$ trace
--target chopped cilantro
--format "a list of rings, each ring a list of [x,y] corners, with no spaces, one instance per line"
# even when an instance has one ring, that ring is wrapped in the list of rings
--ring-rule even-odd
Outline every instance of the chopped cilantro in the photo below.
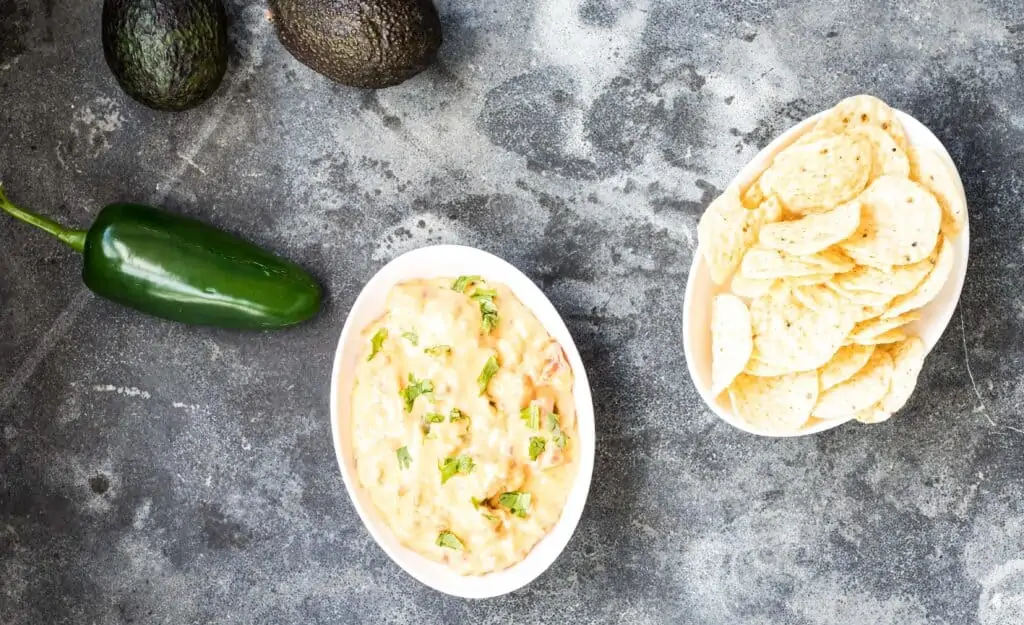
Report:
[[[540,425],[540,416],[541,414],[539,406],[531,403],[528,407],[521,410],[520,414],[520,418],[525,422],[527,427],[532,430],[537,430]]]
[[[567,445],[567,437],[560,427],[560,421],[558,415],[550,413],[547,418],[547,424],[548,430],[552,432],[552,440],[558,448],[564,450]]]
[[[483,513],[483,517],[488,520],[494,522],[500,521],[499,517],[496,516],[492,514],[487,513]]]
[[[497,295],[497,291],[492,289],[478,288],[469,297],[479,303],[481,314],[481,323],[482,329],[485,334],[489,334],[498,325],[499,317],[497,308],[494,303],[494,299]]]
[[[477,499],[476,497],[472,496],[471,497],[471,502],[475,509],[477,509],[486,502],[486,499]]]
[[[456,422],[466,420],[470,417],[457,408],[453,408],[450,412],[449,417],[450,422]]]
[[[452,290],[460,292],[465,292],[466,288],[472,284],[483,280],[480,275],[465,275],[457,278],[451,286]]]
[[[437,357],[443,356],[451,353],[452,351],[451,346],[445,345],[436,345],[424,349],[424,352],[429,355]]]
[[[436,541],[436,545],[445,548],[456,550],[462,550],[464,547],[462,541],[451,532],[447,530],[440,532]]]
[[[498,295],[497,291],[493,289],[483,288],[477,288],[470,296],[472,300],[478,301],[491,300]]]
[[[373,336],[371,339],[371,352],[367,359],[368,361],[373,359],[376,354],[381,350],[382,346],[388,335],[388,332],[386,328],[380,328]]]
[[[408,469],[411,465],[412,459],[410,455],[406,446],[403,446],[396,451],[397,460],[401,469]]]
[[[479,394],[484,395],[487,391],[488,386],[492,377],[496,374],[499,369],[499,365],[495,356],[491,356],[486,362],[478,378]]]
[[[431,439],[436,438],[431,434],[430,425],[436,423],[442,423],[446,420],[443,414],[436,412],[425,412],[422,418],[421,428],[426,437]]]
[[[502,493],[499,497],[499,504],[510,511],[514,515],[521,518],[525,518],[529,511],[530,507],[531,495],[527,493],[516,491]]]
[[[468,475],[476,465],[469,455],[462,455],[457,457],[450,457],[439,463],[438,467],[441,474],[441,484],[445,483],[457,474]]]
[[[411,412],[415,401],[419,396],[432,394],[434,389],[432,382],[429,379],[417,380],[411,372],[408,377],[409,383],[400,393],[404,400],[405,412]]]
[[[445,417],[443,414],[436,412],[429,412],[424,414],[423,419],[424,423],[428,424],[437,423],[442,423],[445,421]]]
[[[498,310],[494,303],[494,299],[498,294],[496,290],[482,287],[477,287],[469,297],[479,303],[481,315],[481,326],[484,334],[488,334],[498,325],[499,319]],[[472,285],[484,282],[480,276],[461,276],[451,285],[453,290],[463,293]]]
[[[403,332],[402,337],[410,342],[414,346],[418,346],[419,339],[417,333],[411,332]]]
[[[499,318],[497,309],[492,301],[481,301],[480,305],[481,315],[481,326],[484,334],[489,334],[492,330],[498,326]]]
[[[543,453],[546,447],[546,439],[538,436],[530,437],[529,450],[529,454],[531,461],[536,461],[540,454]]]

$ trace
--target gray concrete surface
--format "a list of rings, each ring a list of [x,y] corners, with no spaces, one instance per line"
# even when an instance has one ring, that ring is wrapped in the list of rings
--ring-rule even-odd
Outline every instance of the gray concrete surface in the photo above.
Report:
[[[227,81],[210,103],[183,115],[156,114],[125,99],[106,69],[98,40],[100,0],[0,0],[0,176],[16,200],[67,221],[86,225],[104,202],[139,199],[201,217],[297,259],[317,273],[331,292],[328,307],[315,322],[278,334],[251,334],[190,328],[149,319],[92,297],[79,282],[77,258],[41,233],[0,220],[0,618],[3,625],[161,623],[171,624],[412,623],[960,624],[1017,625],[1024,621],[1024,379],[1021,194],[1024,190],[1024,13],[1015,1],[547,0],[441,1],[446,41],[437,66],[403,86],[375,93],[334,86],[291,59],[275,41],[258,2],[232,1],[234,57]],[[972,257],[960,310],[925,367],[918,391],[900,417],[877,427],[852,425],[808,439],[771,441],[736,432],[705,410],[685,372],[680,342],[681,303],[699,212],[761,145],[797,119],[865,90],[879,95],[934,128],[961,167],[971,209]],[[565,554],[530,587],[503,598],[472,603],[437,594],[404,575],[367,536],[347,498],[331,450],[326,398],[332,352],[347,311],[365,280],[395,254],[436,241],[470,244],[501,254],[539,283],[565,318],[582,351],[595,390],[599,450],[588,508]]]

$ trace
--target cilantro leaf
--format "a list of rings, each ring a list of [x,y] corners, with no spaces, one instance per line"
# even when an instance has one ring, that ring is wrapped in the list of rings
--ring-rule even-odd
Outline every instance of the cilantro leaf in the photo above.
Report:
[[[431,381],[427,379],[417,380],[411,372],[408,377],[409,384],[400,393],[404,400],[405,412],[411,412],[415,401],[420,395],[429,395],[433,393],[434,387]]]
[[[424,434],[428,435],[427,438],[434,438],[430,433],[430,425],[434,423],[442,423],[446,420],[443,414],[436,412],[427,412],[422,416],[421,428]]]
[[[411,465],[412,459],[410,455],[406,446],[404,446],[395,451],[399,465],[401,469],[408,469]]]
[[[479,303],[481,315],[481,326],[484,334],[488,334],[498,325],[499,319],[498,310],[494,303],[494,299],[498,294],[496,290],[478,286],[470,296],[475,301]],[[452,285],[452,290],[463,293],[472,285],[484,283],[482,277],[474,274],[473,276],[460,276]]]
[[[410,342],[414,346],[418,346],[418,341],[419,339],[417,333],[411,332],[403,332],[402,337]]]
[[[543,437],[535,436],[530,438],[529,449],[529,453],[531,461],[536,461],[540,454],[544,452],[546,448],[546,441]]]
[[[499,366],[495,356],[491,356],[486,362],[478,378],[479,393],[481,396],[485,394],[491,379],[499,370]]]
[[[516,491],[502,493],[499,497],[499,504],[510,511],[514,515],[521,518],[525,518],[530,509],[531,495],[527,493]]]
[[[552,440],[558,448],[563,450],[566,448],[568,436],[560,429],[560,420],[558,414],[550,413],[547,418],[548,430],[552,432]]]
[[[441,484],[445,483],[457,474],[468,475],[476,465],[469,455],[461,455],[457,457],[450,457],[439,463],[438,467],[441,474]]]
[[[477,509],[487,501],[486,499],[478,499],[475,497],[471,496],[471,502],[475,509]]]
[[[436,412],[429,412],[424,414],[423,419],[424,423],[430,424],[433,423],[442,423],[445,421],[445,417],[443,414]]]
[[[383,343],[387,338],[388,332],[386,328],[380,328],[373,336],[371,339],[371,352],[366,361],[372,360],[377,353],[381,350]]]
[[[478,288],[469,296],[476,301],[493,301],[493,298],[497,296],[498,292],[494,289],[482,288]]]
[[[477,282],[482,281],[482,277],[478,275],[465,275],[457,278],[454,282],[451,287],[452,290],[460,292],[465,292],[466,288],[470,285]]]
[[[432,356],[439,357],[449,354],[452,352],[451,346],[445,345],[436,345],[423,349],[425,353]]]
[[[499,317],[497,309],[493,303],[494,302],[489,301],[481,301],[480,305],[481,315],[481,326],[484,334],[489,334],[492,330],[498,326],[499,321]]]
[[[479,303],[481,314],[481,321],[482,329],[485,334],[489,334],[498,325],[499,317],[497,308],[494,303],[494,299],[498,294],[496,290],[482,288],[478,288],[469,296],[475,301]]]
[[[464,548],[463,544],[459,538],[455,536],[452,532],[446,530],[441,532],[440,532],[436,541],[436,545],[445,548],[456,550],[463,550]]]
[[[541,414],[539,405],[531,404],[526,408],[522,409],[520,413],[520,418],[525,422],[527,427],[532,430],[537,430],[540,425],[540,416]]]
[[[453,408],[450,412],[449,417],[450,422],[456,422],[466,420],[470,417],[457,408]]]

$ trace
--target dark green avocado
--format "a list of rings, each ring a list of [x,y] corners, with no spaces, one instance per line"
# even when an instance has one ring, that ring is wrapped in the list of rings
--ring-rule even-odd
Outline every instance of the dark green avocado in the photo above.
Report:
[[[280,42],[297,60],[338,83],[361,88],[382,88],[397,85],[424,70],[433,62],[442,43],[442,29],[437,11],[431,0],[268,0]]]
[[[227,68],[228,58],[227,17],[221,0],[105,0],[102,13],[102,39],[106,61],[123,90],[134,99],[151,108],[168,111],[180,111],[196,106],[208,98],[219,86]]]

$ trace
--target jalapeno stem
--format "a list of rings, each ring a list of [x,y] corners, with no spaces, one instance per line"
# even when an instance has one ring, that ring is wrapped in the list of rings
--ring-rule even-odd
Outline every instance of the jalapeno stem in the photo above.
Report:
[[[2,183],[0,183],[0,209],[19,220],[39,228],[54,236],[78,252],[83,253],[87,231],[69,229],[54,221],[23,209],[10,202],[4,193]]]

